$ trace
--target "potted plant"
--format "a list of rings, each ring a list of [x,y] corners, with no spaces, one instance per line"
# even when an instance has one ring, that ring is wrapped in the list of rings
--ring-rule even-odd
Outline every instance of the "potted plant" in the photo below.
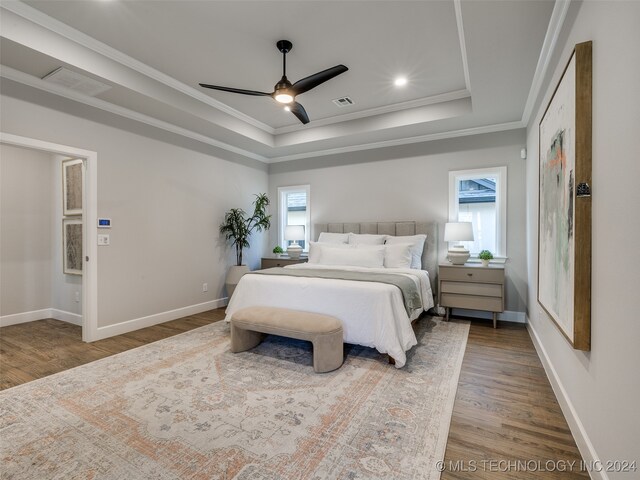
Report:
[[[272,252],[277,256],[280,257],[284,252],[284,250],[278,245],[276,246],[275,246]]]
[[[270,202],[266,194],[263,193],[258,195],[253,203],[254,207],[254,211],[252,216],[248,218],[246,212],[240,208],[234,208],[225,213],[224,220],[220,227],[220,232],[235,247],[236,253],[236,265],[230,267],[226,277],[225,284],[230,299],[237,284],[242,276],[249,271],[249,267],[243,264],[243,248],[250,248],[249,238],[254,231],[259,232],[270,229],[270,223],[271,215],[267,215],[266,209]]]
[[[482,262],[483,266],[485,266],[485,267],[489,265],[490,260],[494,258],[492,253],[488,250],[483,250],[478,254],[478,258],[480,258]]]

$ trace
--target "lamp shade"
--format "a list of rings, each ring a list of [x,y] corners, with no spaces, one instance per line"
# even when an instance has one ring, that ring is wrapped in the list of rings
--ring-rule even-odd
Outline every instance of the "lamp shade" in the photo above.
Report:
[[[302,225],[289,225],[285,227],[284,238],[286,240],[291,240],[295,241],[300,240],[305,240],[305,227]]]
[[[450,222],[445,224],[444,237],[444,241],[450,242],[453,241],[472,241],[474,240],[472,224],[471,222]]]

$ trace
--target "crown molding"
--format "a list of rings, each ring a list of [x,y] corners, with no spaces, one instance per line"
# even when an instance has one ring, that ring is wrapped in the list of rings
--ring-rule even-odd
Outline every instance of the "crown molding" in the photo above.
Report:
[[[136,121],[173,133],[205,143],[212,146],[262,162],[268,163],[268,159],[263,156],[220,141],[144,114],[95,98],[71,90],[45,81],[37,77],[30,75],[7,66],[1,65],[0,76],[7,79],[60,96]]]
[[[541,91],[542,85],[557,45],[558,39],[562,29],[571,1],[569,0],[556,0],[551,16],[532,82],[531,86],[523,112],[522,121],[524,125],[528,125],[533,108]]]
[[[454,6],[459,39],[462,59],[465,82],[466,88],[468,92],[471,92],[470,79],[468,64],[467,54],[466,49],[466,44],[463,25],[462,13],[461,0],[454,0]]]
[[[65,38],[94,52],[161,83],[188,96],[273,135],[275,131],[274,128],[219,101],[129,56],[65,24],[18,0],[0,3],[0,7]]]
[[[270,158],[268,163],[276,163],[315,157],[347,153],[358,151],[397,146],[416,143],[427,142],[437,140],[504,131],[518,129],[526,127],[520,120],[516,121],[477,127],[439,133],[429,134],[405,138],[341,147],[330,149],[320,150],[312,152],[275,157]]]
[[[399,103],[382,106],[356,112],[314,120],[312,127],[315,128],[342,122],[354,120],[388,113],[431,105],[466,98],[471,96],[467,89],[459,90],[422,98]],[[294,126],[280,127],[275,130],[275,135],[305,130],[311,130],[303,125],[292,125]]]
[[[0,64],[0,77],[4,78],[96,108],[176,134],[240,155],[268,164],[331,155],[424,142],[518,129],[526,126],[521,121],[517,121],[470,128],[452,131],[370,143],[361,144],[276,157],[267,157],[239,148],[192,131],[102,100],[75,92],[69,89],[44,81],[39,78]]]

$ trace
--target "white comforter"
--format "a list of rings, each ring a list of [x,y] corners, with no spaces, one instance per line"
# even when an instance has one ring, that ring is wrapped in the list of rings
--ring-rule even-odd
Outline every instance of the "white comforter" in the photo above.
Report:
[[[382,353],[386,353],[393,357],[397,368],[403,367],[407,361],[405,352],[418,343],[410,323],[423,312],[434,305],[428,274],[425,270],[406,269],[370,268],[325,266],[314,264],[297,264],[286,267],[293,269],[318,268],[387,273],[400,273],[410,277],[415,281],[422,298],[423,308],[415,310],[409,318],[407,314],[401,292],[396,286],[382,283],[314,278],[267,275],[244,275],[238,284],[227,308],[225,321],[229,321],[236,310],[251,306],[271,306],[331,315],[341,320],[343,324],[345,342],[375,348]]]

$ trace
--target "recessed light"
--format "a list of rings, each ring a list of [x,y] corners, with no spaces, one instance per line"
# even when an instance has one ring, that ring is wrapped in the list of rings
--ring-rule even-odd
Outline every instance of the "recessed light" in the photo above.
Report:
[[[402,86],[406,85],[408,81],[406,77],[400,76],[401,77],[396,77],[396,79],[394,81],[394,85],[399,87]]]

